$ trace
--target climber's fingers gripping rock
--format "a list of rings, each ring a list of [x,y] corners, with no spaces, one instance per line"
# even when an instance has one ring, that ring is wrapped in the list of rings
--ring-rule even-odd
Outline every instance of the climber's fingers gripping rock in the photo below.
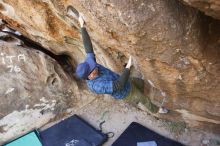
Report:
[[[130,68],[132,65],[132,57],[130,55],[128,62],[126,66],[126,68],[130,69]]]

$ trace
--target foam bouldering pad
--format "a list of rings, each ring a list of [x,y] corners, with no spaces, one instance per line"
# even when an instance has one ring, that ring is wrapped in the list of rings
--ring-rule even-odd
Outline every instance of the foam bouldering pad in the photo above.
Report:
[[[137,146],[138,144],[141,145],[141,142],[144,146],[144,143],[150,142],[154,141],[157,145],[158,146],[185,146],[182,144],[177,142],[163,136],[162,136],[155,132],[143,126],[138,123],[134,122],[132,122],[128,127],[119,137],[113,144],[112,146]]]
[[[84,140],[80,140],[76,145],[73,146],[94,146],[96,145],[92,145],[88,143],[88,142]]]
[[[94,128],[89,124],[78,116],[74,115],[45,130],[40,132],[40,137],[44,146],[79,146],[77,145],[84,146],[101,146],[107,139],[107,135],[102,133],[101,131],[97,130]]]
[[[39,135],[37,131],[35,130],[33,131],[32,131],[12,141],[7,143],[7,144],[2,145],[4,146],[42,146],[42,144],[40,140],[39,139]]]

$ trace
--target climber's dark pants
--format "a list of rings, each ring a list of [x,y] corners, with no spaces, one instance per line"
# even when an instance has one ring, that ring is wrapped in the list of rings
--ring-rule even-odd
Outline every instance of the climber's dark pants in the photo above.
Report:
[[[134,106],[137,107],[140,103],[145,106],[146,110],[152,113],[157,113],[159,108],[151,102],[150,98],[144,95],[143,91],[144,87],[144,81],[142,79],[136,78],[130,78],[130,79],[132,86],[130,91],[127,97],[124,98],[125,101]]]

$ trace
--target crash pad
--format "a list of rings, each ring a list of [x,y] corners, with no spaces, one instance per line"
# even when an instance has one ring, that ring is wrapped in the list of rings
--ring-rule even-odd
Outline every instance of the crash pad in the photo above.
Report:
[[[40,132],[40,137],[44,146],[79,146],[77,145],[84,146],[101,146],[107,139],[107,135],[102,133],[101,131],[97,130],[94,128],[84,120],[78,116],[74,115],[70,117],[66,119],[65,119],[49,128],[45,130]]]
[[[35,130],[33,131],[32,131],[12,141],[7,143],[7,144],[2,145],[4,146],[42,146],[41,142],[40,141],[38,136],[39,136],[37,131]]]
[[[158,146],[184,146],[184,145],[175,141],[165,137],[145,127],[138,123],[134,122],[132,122],[128,127],[119,137],[112,145],[113,146],[132,146],[143,145],[147,145],[147,143],[154,141],[157,145]]]

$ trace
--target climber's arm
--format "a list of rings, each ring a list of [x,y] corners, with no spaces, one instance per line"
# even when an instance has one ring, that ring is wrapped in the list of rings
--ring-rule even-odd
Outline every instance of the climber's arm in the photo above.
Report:
[[[85,27],[83,27],[85,26],[81,27],[81,33],[82,37],[85,50],[87,54],[90,53],[94,53],[92,43],[88,33]]]
[[[91,54],[89,55],[94,55],[94,53],[92,43],[89,35],[85,27],[84,26],[85,23],[83,18],[82,15],[80,15],[78,20],[79,20],[80,25],[81,29],[80,27],[82,37],[83,43],[85,50],[88,55]]]
[[[113,81],[113,91],[115,91],[122,90],[128,81],[130,73],[130,69],[127,68],[126,67],[121,75],[117,80]]]
[[[129,60],[122,74],[121,75],[117,80],[113,81],[113,91],[122,90],[125,86],[128,81],[130,74],[130,67],[132,66],[132,62],[131,55],[129,59]]]

